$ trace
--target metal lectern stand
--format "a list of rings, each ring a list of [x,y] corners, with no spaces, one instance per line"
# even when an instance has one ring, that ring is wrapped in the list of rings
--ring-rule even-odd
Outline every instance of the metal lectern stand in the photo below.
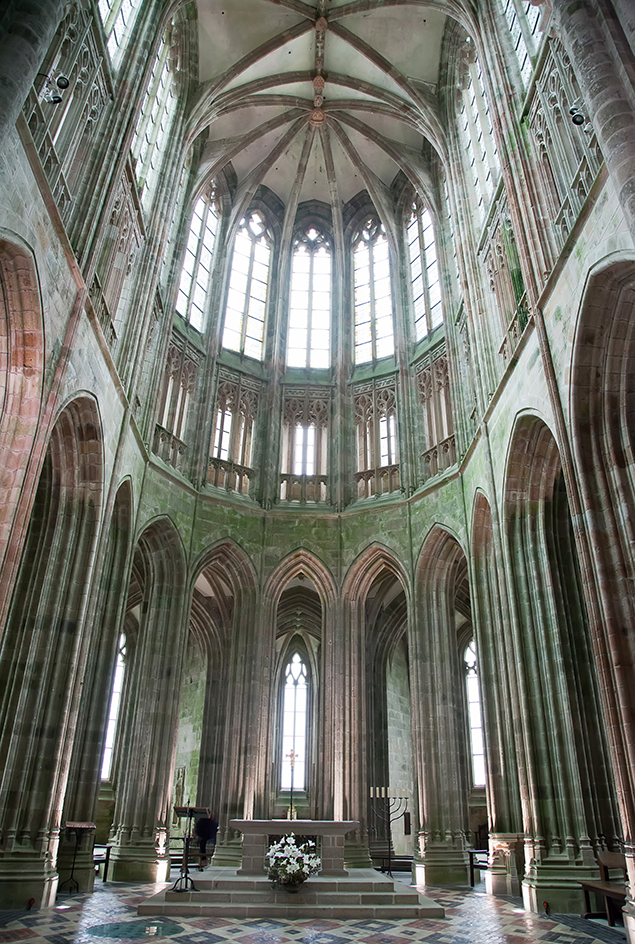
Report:
[[[182,862],[180,870],[180,876],[172,887],[172,891],[179,892],[183,892],[191,890],[197,891],[196,887],[189,875],[189,848],[192,837],[192,822],[195,817],[204,816],[210,817],[210,810],[207,808],[203,808],[187,806],[175,806],[174,811],[175,815],[180,818],[187,818],[187,825],[185,835],[182,837],[184,845]]]
[[[79,885],[74,876],[74,871],[76,863],[77,853],[84,833],[96,829],[96,824],[92,822],[82,822],[66,821],[64,825],[67,830],[71,831],[75,831],[76,840],[70,876],[58,888],[58,894],[62,892],[63,887],[68,884],[69,888],[68,893],[73,895],[72,886],[75,886],[76,893],[79,893]]]

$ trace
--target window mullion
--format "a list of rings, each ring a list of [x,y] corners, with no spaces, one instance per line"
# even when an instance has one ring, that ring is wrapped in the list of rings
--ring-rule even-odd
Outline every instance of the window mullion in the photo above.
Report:
[[[417,219],[419,236],[420,256],[422,271],[422,286],[424,295],[426,324],[428,335],[432,330],[432,324],[431,307],[427,266],[427,262],[421,210],[417,208]]]
[[[369,242],[368,246],[369,250],[369,289],[370,311],[370,319],[372,346],[373,364],[377,359],[376,331],[375,308],[375,291],[374,268],[374,243]]]
[[[250,233],[251,244],[250,257],[247,277],[243,315],[243,320],[241,334],[241,348],[240,353],[244,354],[247,332],[248,316],[250,305],[253,269],[255,257],[255,241]]]
[[[203,211],[196,251],[192,273],[192,278],[187,308],[187,322],[190,323],[191,310],[198,280],[199,269],[206,226],[209,210],[209,205],[206,199],[204,203]]]

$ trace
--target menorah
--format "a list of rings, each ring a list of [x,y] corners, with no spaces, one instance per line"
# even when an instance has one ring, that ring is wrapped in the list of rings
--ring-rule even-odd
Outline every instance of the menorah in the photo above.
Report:
[[[407,808],[409,796],[402,788],[376,787],[370,786],[370,797],[373,802],[371,808],[375,817],[386,823],[388,846],[388,867],[387,872],[392,878],[392,823],[403,817],[404,821],[404,835],[410,835],[410,814]]]

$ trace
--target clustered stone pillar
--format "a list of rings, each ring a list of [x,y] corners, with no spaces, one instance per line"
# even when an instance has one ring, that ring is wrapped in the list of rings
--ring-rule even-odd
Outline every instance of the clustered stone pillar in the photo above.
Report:
[[[605,163],[618,195],[631,235],[635,240],[635,108],[633,104],[633,92],[626,89],[618,67],[620,55],[629,55],[630,51],[626,43],[624,48],[617,51],[603,16],[612,17],[613,13],[592,0],[553,0],[555,26],[569,56],[582,93],[587,116],[591,122],[601,148]]]
[[[53,38],[64,12],[67,0],[12,0],[0,21],[0,148],[4,143],[5,137],[12,130]]]

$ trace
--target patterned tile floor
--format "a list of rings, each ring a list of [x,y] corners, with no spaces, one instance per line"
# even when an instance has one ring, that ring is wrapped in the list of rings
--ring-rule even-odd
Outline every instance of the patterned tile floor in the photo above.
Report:
[[[314,919],[299,921],[259,919],[235,920],[208,918],[174,919],[137,917],[136,904],[160,890],[158,885],[128,885],[97,882],[93,895],[59,897],[56,907],[40,912],[0,912],[0,942],[18,942],[22,944],[90,944],[94,942],[171,939],[177,944],[363,944],[507,944],[625,944],[624,930],[569,916],[542,917],[524,912],[519,900],[493,898],[486,895],[482,886],[473,890],[440,888],[428,889],[427,894],[446,908],[446,919],[358,920],[337,921]]]

